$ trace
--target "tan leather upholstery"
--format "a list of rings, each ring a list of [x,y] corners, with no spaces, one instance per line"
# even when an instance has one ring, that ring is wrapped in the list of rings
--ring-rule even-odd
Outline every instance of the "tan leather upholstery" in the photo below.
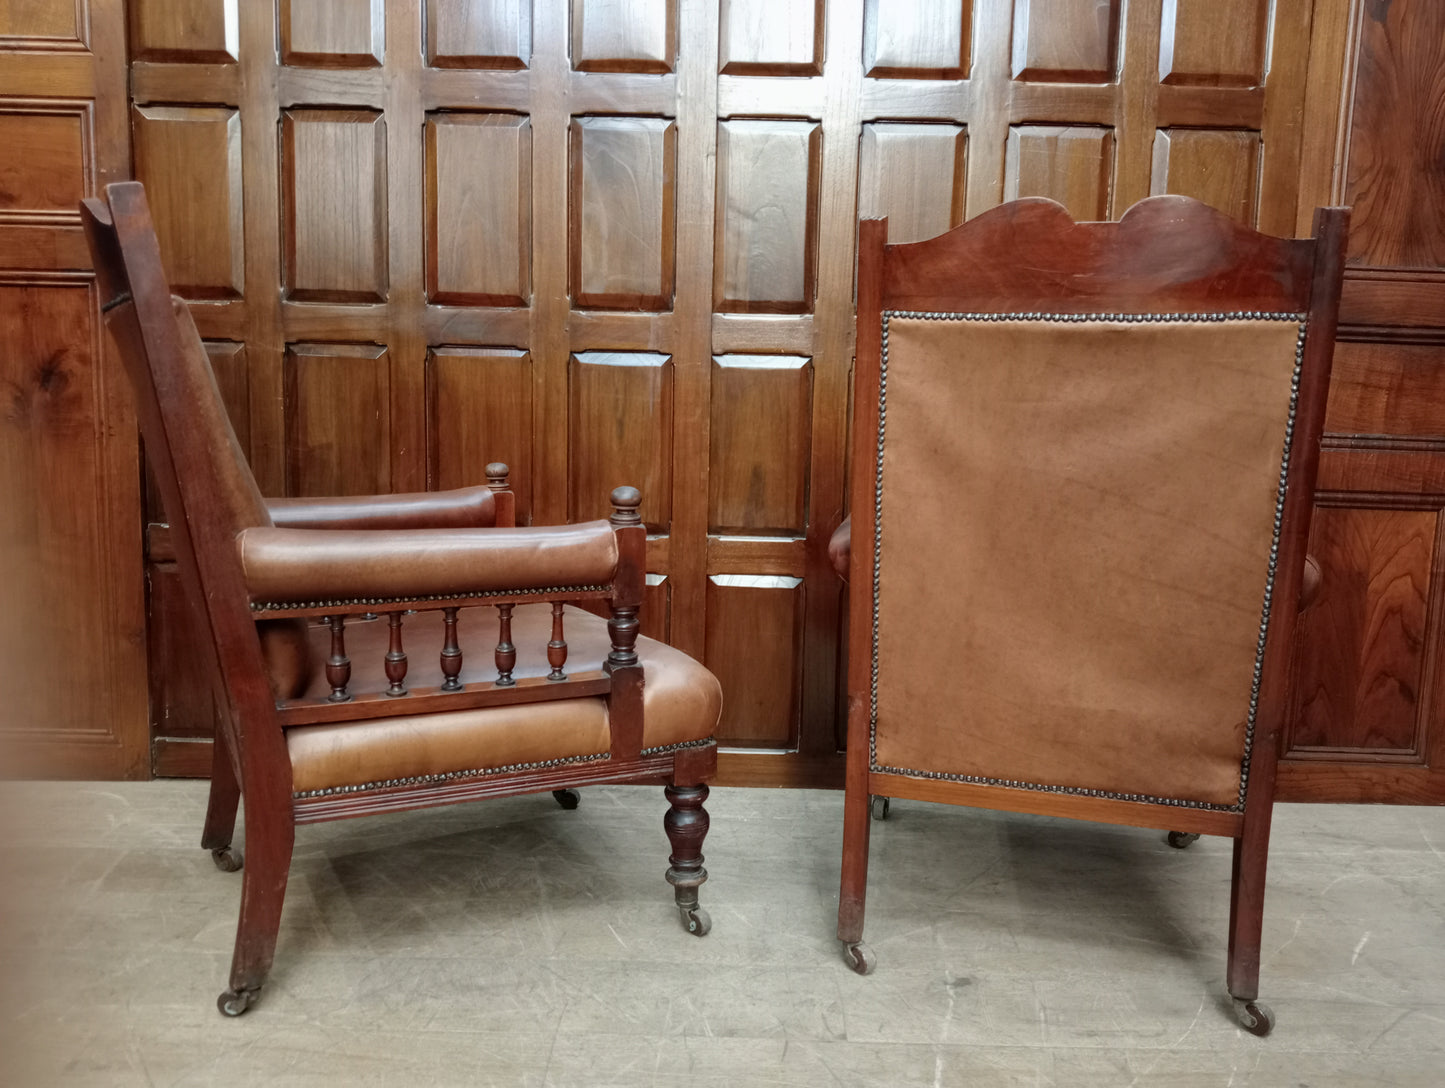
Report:
[[[370,529],[448,528],[485,527],[495,525],[495,499],[489,487],[477,486],[446,491],[365,496],[310,498],[269,498],[265,500],[274,525],[285,528]]]
[[[617,548],[614,533],[606,520],[574,525],[511,529],[324,530],[271,528],[241,532],[237,545],[249,595],[257,602],[336,600],[455,594],[492,590],[609,584],[617,566]]]
[[[461,712],[291,728],[286,731],[296,792],[595,754],[609,750],[608,713],[604,699],[589,698]],[[644,668],[644,750],[711,737],[721,711],[721,686],[706,669],[679,651],[650,639],[638,638],[637,649]],[[378,691],[387,687],[382,668],[388,635],[385,619],[347,625],[347,651],[353,662],[351,691]],[[460,678],[464,683],[495,681],[493,654],[497,631],[496,610],[483,607],[462,611],[459,627],[465,657]],[[523,605],[513,611],[512,640],[517,648],[516,677],[545,676],[549,670],[545,654],[552,619],[548,605]],[[611,645],[605,620],[570,606],[564,610],[565,635],[569,645],[567,672],[599,669]],[[410,656],[409,683],[435,685],[441,681],[437,653],[442,643],[440,612],[424,612],[405,618],[405,643]],[[313,658],[323,661],[330,648],[328,629],[312,627]],[[323,699],[330,690],[323,677],[317,677],[306,695]]]
[[[878,664],[878,765],[1229,804],[1236,801],[1298,333],[1295,323],[1251,320],[1227,324],[972,322],[894,318],[889,323]],[[941,510],[934,486],[939,477],[950,480],[957,499]]]

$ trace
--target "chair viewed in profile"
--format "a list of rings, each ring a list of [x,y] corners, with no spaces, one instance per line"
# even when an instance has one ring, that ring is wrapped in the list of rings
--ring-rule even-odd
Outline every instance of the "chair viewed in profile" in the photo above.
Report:
[[[1321,209],[1312,241],[1261,235],[1183,196],[1143,200],[1116,223],[1075,223],[1059,204],[1035,198],[1006,204],[930,241],[888,246],[886,220],[864,221],[860,241],[850,529],[834,538],[829,555],[850,580],[847,785],[838,934],[851,967],[867,974],[875,959],[862,940],[872,796],[907,798],[1171,830],[1176,845],[1202,833],[1234,839],[1227,984],[1242,1026],[1265,1035],[1273,1017],[1257,1000],[1263,899],[1275,771],[1335,330],[1348,211]]]
[[[242,867],[232,839],[239,799],[244,799],[246,857],[231,980],[217,1003],[224,1014],[239,1015],[257,998],[272,963],[297,824],[551,790],[566,807],[576,807],[574,787],[602,783],[663,784],[669,805],[663,822],[672,850],[667,876],[686,929],[703,936],[711,925],[699,903],[708,780],[715,770],[721,687],[707,670],[677,650],[638,635],[646,539],[635,488],[613,490],[611,520],[555,527],[516,528],[505,465],[488,465],[489,486],[417,495],[285,500],[263,500],[236,440],[188,308],[170,295],[143,189],[134,182],[107,186],[106,201],[86,200],[82,209],[105,314],[133,385],[147,456],[160,488],[183,581],[206,634],[222,709],[202,842],[223,870]],[[607,610],[605,621],[577,605]]]

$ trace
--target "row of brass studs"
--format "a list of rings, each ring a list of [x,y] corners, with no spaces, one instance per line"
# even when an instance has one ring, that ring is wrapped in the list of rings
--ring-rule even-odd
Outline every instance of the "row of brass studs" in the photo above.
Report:
[[[611,757],[607,751],[598,754],[559,758],[545,761],[515,764],[498,767],[455,771],[441,774],[415,776],[353,785],[340,786],[293,793],[293,799],[300,800],[322,797],[344,795],[397,787],[439,784],[454,780],[492,776],[607,760]]]
[[[870,768],[873,772],[1026,790],[1037,792],[1117,800],[1193,809],[1227,812],[1243,812],[1243,803],[1228,805],[1185,799],[1162,797],[1144,794],[1125,793],[1091,788],[1044,784],[1018,780],[1009,780],[984,776],[894,768],[886,765],[875,765]]]
[[[571,595],[590,593],[611,593],[612,585],[586,585],[582,586],[557,586],[528,589],[509,589],[379,598],[354,598],[335,600],[296,602],[252,602],[250,607],[253,612],[329,608],[346,609],[397,604],[534,595],[540,596]]]

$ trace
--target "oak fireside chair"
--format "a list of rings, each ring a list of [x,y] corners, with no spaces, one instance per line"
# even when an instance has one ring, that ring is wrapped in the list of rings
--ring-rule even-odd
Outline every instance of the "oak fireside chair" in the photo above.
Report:
[[[1263,1036],[1274,1017],[1257,999],[1263,897],[1277,755],[1297,613],[1319,579],[1305,553],[1340,293],[1347,209],[1318,210],[1312,240],[1285,240],[1258,233],[1191,199],[1168,195],[1139,202],[1116,223],[1076,223],[1053,201],[1029,198],[1004,205],[929,241],[888,246],[886,219],[861,223],[850,518],[829,543],[832,563],[850,583],[847,771],[838,936],[848,965],[866,975],[875,957],[862,941],[870,827],[890,796],[1163,829],[1176,847],[1207,833],[1234,839],[1226,984],[1242,1027]]]
[[[701,937],[711,924],[698,902],[709,777],[714,773],[721,690],[710,672],[677,650],[638,635],[646,539],[635,488],[613,490],[611,521],[517,529],[505,465],[488,465],[488,486],[417,495],[285,500],[263,500],[235,438],[188,308],[170,295],[142,185],[130,182],[107,186],[106,201],[85,200],[82,211],[106,318],[132,382],[147,454],[159,484],[183,581],[207,635],[222,708],[202,843],[224,871],[242,867],[232,839],[239,799],[244,798],[246,856],[230,985],[217,1001],[223,1014],[237,1016],[256,1000],[272,963],[297,824],[550,790],[565,807],[576,807],[574,787],[602,783],[663,784],[669,805],[663,823],[672,851],[666,875],[686,929]],[[469,640],[496,636],[484,653],[462,648],[464,625]],[[409,659],[420,646],[428,647],[430,663]],[[577,604],[608,611],[605,621]]]

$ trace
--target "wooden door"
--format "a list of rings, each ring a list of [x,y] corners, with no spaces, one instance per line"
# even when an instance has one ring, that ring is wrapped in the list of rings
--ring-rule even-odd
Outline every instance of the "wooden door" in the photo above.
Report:
[[[1293,716],[1278,777],[1280,799],[1445,803],[1445,314],[1445,68],[1441,64],[1445,6],[1432,0],[1332,4],[1317,36],[1305,177],[1317,192],[1306,197],[1353,205],[1353,218],[1311,549],[1325,573],[1320,601],[1304,622]]]
[[[131,778],[149,775],[136,432],[123,373],[104,332],[77,202],[129,173],[121,0],[80,3],[0,1],[0,417],[0,638],[0,774],[53,777]]]
[[[651,536],[645,630],[705,660],[725,684],[724,782],[839,784],[842,714],[837,695],[842,593],[825,557],[825,541],[842,517],[857,215],[891,215],[893,240],[927,237],[1016,195],[1056,196],[1079,218],[1112,217],[1151,192],[1191,193],[1278,234],[1293,230],[1311,13],[1309,0],[934,0],[309,0],[131,0],[132,141],[177,289],[190,300],[263,490],[273,495],[404,490],[479,482],[487,460],[509,462],[524,518],[541,524],[601,516],[612,485],[639,485]],[[205,773],[209,707],[206,680],[185,657],[185,616],[162,554],[151,554],[157,768]]]

